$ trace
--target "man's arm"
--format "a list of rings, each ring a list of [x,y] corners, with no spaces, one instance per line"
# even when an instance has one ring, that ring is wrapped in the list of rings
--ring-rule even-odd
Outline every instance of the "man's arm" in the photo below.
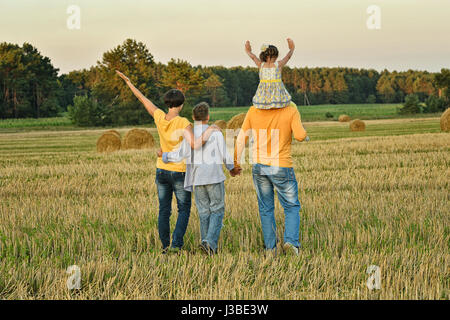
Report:
[[[258,69],[261,65],[261,62],[259,58],[254,54],[252,52],[251,46],[249,41],[247,40],[245,44],[245,50],[246,52],[249,56],[255,63],[258,67]]]
[[[247,113],[235,143],[235,148],[234,161],[235,167],[240,168],[240,163],[242,152],[243,152],[248,139],[251,127],[250,124],[250,116],[249,118],[250,109]]]
[[[303,141],[307,137],[307,133],[304,128],[301,121],[300,113],[299,113],[297,109],[291,121],[291,129],[293,133],[295,139],[299,141]]]
[[[154,116],[154,113],[158,108],[147,98],[132,84],[129,78],[124,75],[124,74],[117,70],[116,71],[116,72],[125,82],[129,87],[134,94],[138,99],[144,106],[152,117]]]
[[[286,65],[288,61],[289,61],[292,56],[295,49],[295,45],[292,39],[288,38],[287,40],[289,49],[289,51],[285,57],[278,62],[279,66],[279,68],[281,68],[285,65]]]

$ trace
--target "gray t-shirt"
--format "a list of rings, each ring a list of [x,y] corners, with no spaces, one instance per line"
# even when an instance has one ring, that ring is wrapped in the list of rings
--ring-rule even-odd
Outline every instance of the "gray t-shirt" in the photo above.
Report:
[[[228,170],[234,169],[234,163],[233,159],[227,151],[225,140],[223,134],[219,131],[214,131],[211,135],[206,143],[200,148],[196,150],[192,150],[189,144],[184,139],[179,148],[171,152],[163,153],[162,157],[164,162],[179,162],[186,158],[186,172],[184,184],[185,190],[192,191],[194,186],[213,184],[222,182],[226,179],[223,171],[222,164],[224,164]],[[208,125],[204,124],[194,126],[194,134],[195,138],[199,138],[208,127]]]

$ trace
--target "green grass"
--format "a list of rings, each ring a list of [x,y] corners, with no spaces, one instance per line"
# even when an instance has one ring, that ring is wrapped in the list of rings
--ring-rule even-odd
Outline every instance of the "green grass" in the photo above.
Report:
[[[437,117],[441,114],[422,114],[401,116],[396,112],[401,105],[397,104],[348,104],[346,105],[326,105],[304,106],[298,106],[302,117],[303,122],[335,120],[342,114],[346,114],[353,118],[357,118],[365,120],[374,119],[384,119],[426,117]],[[0,120],[0,132],[24,132],[32,130],[66,130],[93,129],[91,128],[80,128],[72,124],[70,120],[66,115],[62,117],[43,118],[37,119],[32,118],[22,119],[10,119]],[[243,107],[223,107],[211,108],[211,120],[213,121],[221,119],[227,121],[237,114],[247,112],[249,106]],[[335,117],[330,119],[325,116],[328,111]],[[149,125],[143,126],[148,127]]]
[[[66,129],[69,127],[75,127],[67,116],[60,117],[42,118],[37,119],[33,118],[11,119],[0,119],[0,130],[4,131],[8,131],[8,129],[30,129],[34,130],[43,129],[49,129],[62,128]]]
[[[303,121],[306,122],[316,121],[337,120],[340,114],[346,114],[354,119],[358,118],[363,120],[376,119],[412,118],[417,117],[435,117],[440,114],[427,114],[405,115],[398,115],[398,109],[402,106],[399,104],[343,104],[341,105],[325,105],[303,106],[298,106]],[[211,118],[213,121],[220,119],[227,121],[233,116],[239,113],[246,113],[249,107],[238,107],[216,108],[211,108]],[[333,116],[333,118],[326,118],[326,112],[330,112]]]

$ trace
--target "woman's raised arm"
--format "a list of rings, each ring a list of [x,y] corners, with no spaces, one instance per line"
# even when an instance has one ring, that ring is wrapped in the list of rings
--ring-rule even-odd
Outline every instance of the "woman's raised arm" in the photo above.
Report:
[[[124,74],[117,70],[116,71],[116,72],[125,82],[130,88],[133,93],[144,106],[152,117],[154,116],[154,113],[158,108],[147,98],[132,84],[129,78],[124,75]]]

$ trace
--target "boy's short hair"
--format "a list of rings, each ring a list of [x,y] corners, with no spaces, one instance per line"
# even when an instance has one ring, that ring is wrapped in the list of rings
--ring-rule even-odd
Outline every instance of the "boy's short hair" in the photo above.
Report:
[[[193,111],[193,116],[196,121],[203,121],[207,120],[209,113],[209,107],[208,103],[204,102],[201,102],[194,107],[192,113]]]
[[[171,89],[165,93],[163,98],[164,100],[165,105],[169,108],[175,108],[180,106],[184,104],[185,98],[184,93],[177,89]]]

